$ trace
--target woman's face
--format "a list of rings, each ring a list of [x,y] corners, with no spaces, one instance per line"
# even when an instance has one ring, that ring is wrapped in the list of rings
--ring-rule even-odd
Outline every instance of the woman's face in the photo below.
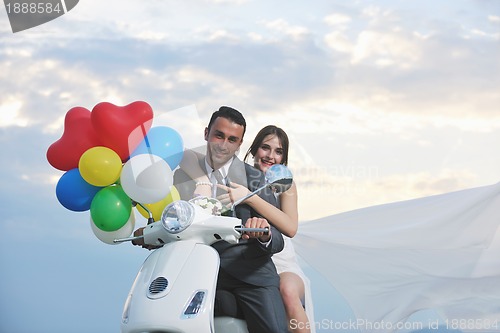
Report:
[[[258,148],[256,153],[254,157],[254,166],[264,172],[271,166],[274,164],[280,164],[283,158],[283,149],[281,143],[276,135],[270,135],[272,134],[266,136]]]

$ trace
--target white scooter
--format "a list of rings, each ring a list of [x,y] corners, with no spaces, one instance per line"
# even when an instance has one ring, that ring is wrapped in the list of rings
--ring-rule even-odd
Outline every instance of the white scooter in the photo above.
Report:
[[[263,229],[242,228],[239,218],[211,215],[207,210],[211,210],[213,204],[217,205],[216,200],[204,198],[200,206],[194,203],[180,200],[172,203],[162,213],[161,220],[147,225],[140,236],[114,240],[118,243],[143,238],[144,244],[162,247],[153,251],[147,258],[138,273],[126,300],[123,311],[121,326],[121,333],[249,333],[244,320],[228,317],[214,317],[214,303],[219,264],[219,254],[210,245],[217,241],[224,240],[230,243],[237,243],[243,232],[263,232]],[[255,194],[268,186],[272,186],[278,191],[284,191],[292,185],[292,173],[284,165],[274,165],[266,171],[266,185],[260,188],[233,204],[233,208],[250,196]]]

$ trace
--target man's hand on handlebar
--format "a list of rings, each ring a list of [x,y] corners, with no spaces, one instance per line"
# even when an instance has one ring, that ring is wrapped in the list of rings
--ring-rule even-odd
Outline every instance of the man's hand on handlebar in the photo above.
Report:
[[[132,243],[134,245],[140,246],[143,248],[150,250],[156,249],[162,246],[158,246],[146,244],[144,242],[144,238],[140,238],[140,239],[133,240]],[[145,226],[134,231],[134,237],[141,236],[143,235],[143,230],[144,232]]]
[[[253,218],[249,218],[245,224],[246,229],[247,228],[268,228],[270,233],[266,234],[263,232],[246,232],[242,235],[242,239],[258,238],[261,242],[267,242],[271,239],[270,225],[265,218],[251,217]]]

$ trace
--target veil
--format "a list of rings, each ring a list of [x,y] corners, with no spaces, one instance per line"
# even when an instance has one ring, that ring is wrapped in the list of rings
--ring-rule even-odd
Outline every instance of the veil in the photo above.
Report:
[[[413,313],[426,309],[434,309],[446,320],[495,320],[500,322],[500,183],[492,185],[411,200],[369,207],[329,216],[300,224],[298,233],[292,240],[297,254],[333,286],[348,302],[357,319],[373,323],[393,323],[404,322]],[[368,332],[372,329],[361,327],[361,331]],[[379,327],[376,332],[390,331]]]

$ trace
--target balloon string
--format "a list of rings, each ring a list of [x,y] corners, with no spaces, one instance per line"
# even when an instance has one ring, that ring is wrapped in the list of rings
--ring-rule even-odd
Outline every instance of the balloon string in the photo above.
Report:
[[[144,125],[145,124],[141,124],[141,127],[142,133],[144,137],[147,149],[149,154],[152,154],[151,146],[147,135],[147,131]]]

